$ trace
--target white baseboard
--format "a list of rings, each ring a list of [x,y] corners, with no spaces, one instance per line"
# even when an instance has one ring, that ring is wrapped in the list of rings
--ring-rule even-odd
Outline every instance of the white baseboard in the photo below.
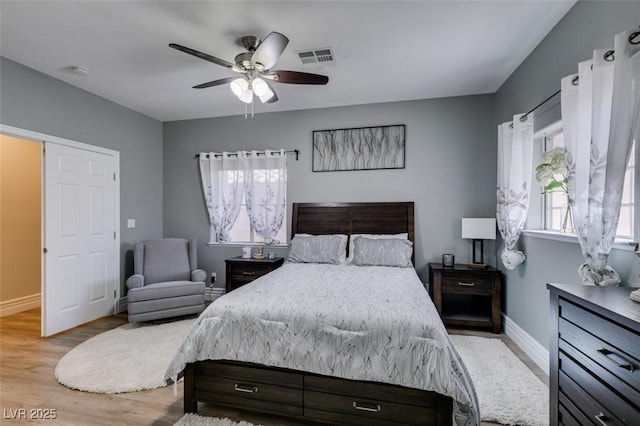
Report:
[[[40,307],[41,305],[41,293],[31,295],[22,297],[6,301],[0,302],[0,317],[2,317],[14,314],[28,310]]]
[[[549,351],[546,349],[536,340],[526,332],[517,324],[507,316],[503,315],[504,332],[524,353],[548,375],[549,373]]]

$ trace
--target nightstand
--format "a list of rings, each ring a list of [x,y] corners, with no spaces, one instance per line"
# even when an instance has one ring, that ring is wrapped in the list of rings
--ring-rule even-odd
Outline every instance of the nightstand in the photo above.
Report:
[[[445,325],[467,327],[477,327],[488,328],[495,333],[501,333],[501,298],[502,272],[492,267],[487,267],[483,269],[476,269],[463,264],[456,264],[452,267],[446,267],[439,263],[429,263],[429,293]]]
[[[266,259],[242,258],[242,256],[238,256],[225,260],[226,266],[226,291],[227,293],[248,283],[263,275],[276,269],[284,263],[284,258],[277,258],[272,260]]]

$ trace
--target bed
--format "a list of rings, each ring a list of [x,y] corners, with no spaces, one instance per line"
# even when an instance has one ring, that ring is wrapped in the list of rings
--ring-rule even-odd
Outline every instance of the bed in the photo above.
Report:
[[[184,375],[184,412],[197,412],[199,401],[229,408],[274,414],[304,421],[334,424],[369,425],[479,425],[478,399],[467,371],[452,345],[434,306],[413,268],[415,251],[406,249],[414,240],[414,206],[412,202],[387,203],[293,203],[292,242],[289,261],[280,268],[226,295],[212,303],[198,319],[165,373],[168,382]],[[313,248],[318,244],[339,244],[345,258],[332,263],[319,263],[312,257],[324,254],[298,250],[301,243]],[[377,253],[384,248],[382,265],[367,260],[368,253]],[[373,235],[386,235],[385,241],[377,241]],[[320,252],[333,253],[334,249],[330,248]]]

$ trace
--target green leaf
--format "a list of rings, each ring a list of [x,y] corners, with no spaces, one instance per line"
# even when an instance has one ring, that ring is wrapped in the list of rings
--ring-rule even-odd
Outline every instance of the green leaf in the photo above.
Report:
[[[538,172],[545,169],[552,166],[551,165],[550,163],[540,163],[536,168],[536,172]]]
[[[564,182],[562,181],[555,181],[555,180],[551,182],[544,188],[545,193],[546,192],[550,192],[554,190],[559,188],[564,190],[563,185],[564,187]]]

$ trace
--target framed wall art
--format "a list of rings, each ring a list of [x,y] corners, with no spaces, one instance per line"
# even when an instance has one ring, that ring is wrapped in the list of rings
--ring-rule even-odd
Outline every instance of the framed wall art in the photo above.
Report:
[[[346,171],[388,169],[401,169],[405,167],[405,125],[391,125],[387,126],[367,127],[344,129],[320,130],[312,132],[313,145],[312,156],[312,171],[317,172]]]

